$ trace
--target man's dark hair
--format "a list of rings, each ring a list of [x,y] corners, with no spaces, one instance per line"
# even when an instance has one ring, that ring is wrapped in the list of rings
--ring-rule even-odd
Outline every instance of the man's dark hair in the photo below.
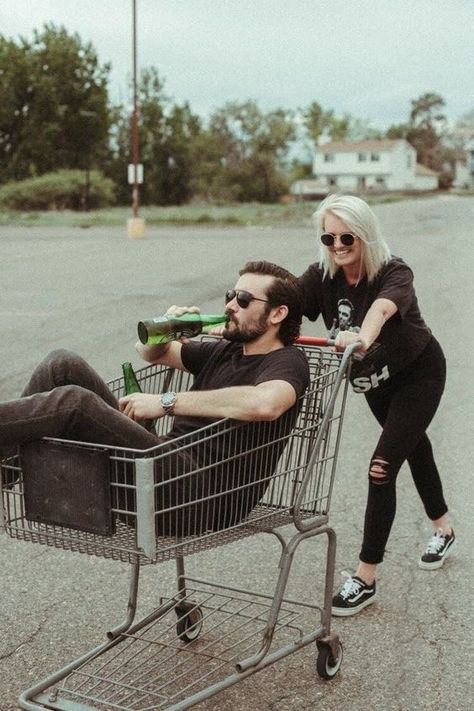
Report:
[[[267,288],[266,293],[270,307],[284,305],[288,306],[288,316],[280,323],[279,336],[285,346],[292,344],[300,334],[303,311],[303,295],[297,278],[289,271],[273,263],[262,260],[247,262],[239,272],[241,276],[247,273],[267,275],[274,277],[272,284]]]

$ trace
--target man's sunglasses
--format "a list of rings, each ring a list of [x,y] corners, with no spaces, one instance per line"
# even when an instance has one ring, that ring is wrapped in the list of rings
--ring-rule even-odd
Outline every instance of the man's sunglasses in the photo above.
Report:
[[[345,246],[351,246],[354,242],[356,238],[353,234],[349,233],[342,233],[339,237],[341,243]],[[322,243],[323,244],[328,247],[333,246],[335,241],[335,235],[328,233],[323,233],[320,238]]]
[[[249,306],[252,301],[268,302],[268,300],[255,297],[250,292],[243,290],[237,290],[233,289],[227,291],[225,295],[225,303],[227,304],[235,298],[239,307],[245,309]]]

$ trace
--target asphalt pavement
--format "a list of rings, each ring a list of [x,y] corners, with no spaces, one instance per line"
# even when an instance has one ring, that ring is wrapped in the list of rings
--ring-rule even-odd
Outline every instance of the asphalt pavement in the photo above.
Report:
[[[326,683],[317,676],[315,646],[303,649],[196,707],[204,710],[331,711],[348,708],[357,711],[468,711],[474,704],[473,659],[474,606],[472,602],[473,542],[472,432],[474,428],[472,359],[474,351],[472,319],[474,257],[470,247],[474,217],[474,198],[447,196],[380,205],[376,209],[393,253],[403,257],[413,267],[418,297],[424,316],[446,351],[448,366],[447,388],[430,433],[457,535],[457,551],[439,571],[420,571],[416,562],[432,532],[406,467],[399,474],[397,515],[380,575],[378,601],[356,617],[333,620],[344,645],[344,660],[337,678]],[[318,256],[316,241],[310,225],[306,227],[148,228],[144,240],[128,240],[124,228],[1,228],[0,398],[15,398],[37,362],[52,348],[67,347],[81,353],[106,379],[119,375],[120,365],[125,359],[140,365],[134,349],[137,321],[161,313],[171,304],[198,304],[205,313],[221,312],[224,291],[234,285],[238,269],[249,259],[266,258],[299,273]],[[127,564],[16,541],[0,533],[0,711],[13,711],[19,693],[102,640],[105,632],[125,616],[129,572]],[[338,535],[336,582],[342,583],[341,570],[353,571],[360,545],[369,461],[379,432],[361,395],[349,394],[330,520]],[[191,573],[272,592],[278,561],[274,540],[263,535],[188,558]],[[290,582],[291,597],[321,604],[326,552],[319,538],[302,546]],[[173,562],[144,568],[139,606],[151,609],[160,595],[174,590],[175,571]],[[305,334],[323,333],[320,325],[305,324]]]

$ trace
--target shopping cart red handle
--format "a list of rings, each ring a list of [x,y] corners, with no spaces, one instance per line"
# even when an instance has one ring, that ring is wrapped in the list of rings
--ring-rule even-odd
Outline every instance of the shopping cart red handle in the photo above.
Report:
[[[301,345],[316,346],[328,347],[336,345],[334,339],[330,339],[325,337],[321,337],[303,336],[305,335],[297,337],[296,343]]]
[[[323,337],[318,337],[304,336],[304,335],[297,338],[296,343],[300,345],[326,347],[335,347],[335,340]],[[364,353],[359,354],[357,352],[361,345],[361,342],[354,342],[342,350],[348,355],[352,355],[356,360],[360,360],[364,357]]]

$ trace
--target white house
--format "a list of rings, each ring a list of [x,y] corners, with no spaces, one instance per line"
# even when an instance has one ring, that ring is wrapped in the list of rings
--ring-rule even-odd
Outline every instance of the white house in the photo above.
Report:
[[[416,160],[416,151],[405,139],[392,140],[383,138],[382,140],[368,140],[353,142],[329,142],[318,145],[315,151],[313,166],[314,179],[327,186],[327,190],[380,191],[418,190],[423,191],[435,190],[438,186],[438,173],[418,164]]]
[[[474,187],[474,130],[470,129],[466,129],[462,134],[460,129],[457,134],[462,142],[462,146],[457,149],[454,164],[454,174],[453,187],[463,189]]]

